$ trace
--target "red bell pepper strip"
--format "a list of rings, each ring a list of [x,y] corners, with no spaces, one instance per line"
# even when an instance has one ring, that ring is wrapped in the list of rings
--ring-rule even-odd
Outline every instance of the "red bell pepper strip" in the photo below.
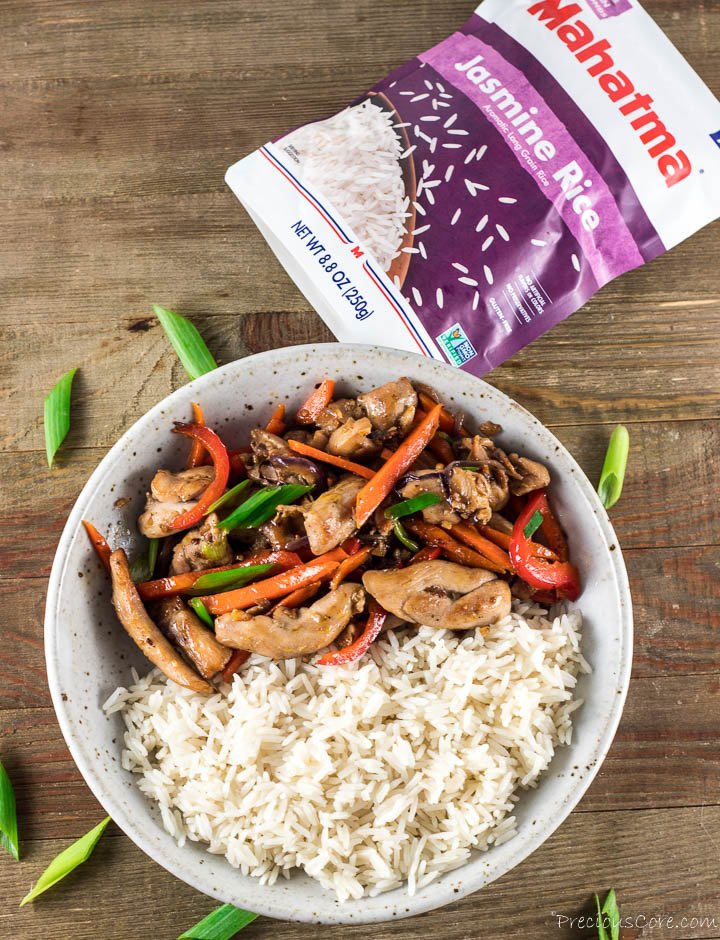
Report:
[[[442,549],[437,546],[426,546],[421,549],[410,559],[409,564],[419,563],[438,559],[442,553]]]
[[[316,665],[326,666],[331,665],[344,665],[353,662],[362,657],[379,635],[389,613],[372,599],[369,605],[369,613],[365,628],[360,636],[350,645],[342,649],[325,654],[317,661]]]
[[[200,441],[208,452],[212,460],[215,470],[214,479],[206,489],[194,507],[178,515],[169,525],[170,530],[178,531],[190,528],[201,522],[210,505],[223,495],[227,486],[230,470],[230,463],[227,449],[216,433],[209,428],[195,424],[185,424],[177,423],[173,429],[173,433],[181,434]]]
[[[340,547],[316,558],[312,561],[271,577],[225,593],[206,596],[201,598],[212,615],[219,615],[237,609],[246,609],[263,600],[274,600],[285,596],[313,582],[330,580],[341,561],[348,557]]]
[[[249,658],[251,654],[247,651],[243,650],[235,650],[222,671],[222,680],[227,683],[231,682],[233,677],[238,670]]]
[[[527,538],[524,533],[525,527],[535,512],[540,511],[545,519],[552,515],[545,490],[540,490],[529,495],[526,506],[515,522],[510,549],[510,557],[516,572],[527,584],[540,591],[555,590],[559,596],[574,601],[580,596],[581,590],[579,573],[576,567],[568,561],[561,561],[552,552],[554,560],[549,559],[547,549]]]
[[[203,464],[205,457],[205,447],[199,439],[193,439],[187,465],[188,468],[194,468]],[[193,413],[193,419],[195,424],[201,426],[205,426],[205,421],[203,411],[200,405],[192,401],[191,405]]]
[[[106,540],[92,524],[86,520],[81,520],[91,543],[107,572],[110,573],[110,556],[113,552]]]
[[[442,409],[442,405],[436,405],[409,434],[381,467],[359,492],[356,498],[355,516],[357,528],[361,528],[392,490],[396,483],[418,458],[435,434]]]
[[[313,424],[332,399],[334,392],[335,382],[331,379],[325,379],[320,384],[310,395],[304,403],[298,410],[296,417],[297,423],[305,425]]]
[[[225,570],[236,569],[240,570],[249,566],[272,563],[277,567],[279,571],[287,570],[301,564],[301,560],[296,553],[282,550],[258,552],[240,562],[208,569],[187,572],[137,584],[137,589],[142,599],[148,601],[169,596],[186,593],[191,590],[196,581],[203,575]]]

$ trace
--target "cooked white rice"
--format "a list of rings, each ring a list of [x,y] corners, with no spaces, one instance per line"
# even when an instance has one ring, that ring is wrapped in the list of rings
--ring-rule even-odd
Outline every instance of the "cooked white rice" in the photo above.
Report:
[[[577,673],[589,669],[580,652],[580,616],[574,613],[548,620],[543,609],[516,602],[515,611],[483,637],[424,628],[386,633],[360,662],[350,667],[319,667],[303,661],[274,662],[254,655],[229,686],[209,697],[180,688],[154,671],[127,689],[117,689],[104,706],[107,713],[121,711],[126,725],[122,765],[139,775],[138,785],[158,806],[165,827],[182,845],[186,839],[207,843],[209,852],[225,855],[232,865],[268,884],[300,867],[343,900],[386,891],[406,882],[409,895],[467,860],[472,849],[483,849],[511,838],[516,829],[512,810],[520,789],[533,786],[552,758],[556,746],[571,741],[571,713],[582,703],[573,697]]]
[[[283,139],[282,146],[292,145],[301,156],[303,181],[311,188],[322,193],[342,216],[364,246],[374,257],[383,270],[387,271],[398,253],[408,215],[409,200],[406,196],[400,163],[402,148],[393,125],[393,115],[367,100],[361,104],[348,108],[329,119],[302,127]]]

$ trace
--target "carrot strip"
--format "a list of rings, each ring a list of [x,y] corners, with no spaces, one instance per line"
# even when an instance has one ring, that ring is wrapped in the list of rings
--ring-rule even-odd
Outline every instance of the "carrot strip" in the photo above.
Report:
[[[307,600],[313,597],[319,590],[321,586],[321,582],[315,582],[300,588],[299,588],[279,601],[277,607],[295,608],[301,606]]]
[[[296,415],[296,419],[297,423],[308,425],[314,423],[324,409],[331,402],[334,392],[335,382],[331,379],[324,379],[320,384],[310,395],[299,409]]]
[[[247,651],[243,650],[234,650],[226,665],[222,671],[222,680],[227,683],[231,682],[233,677],[238,670],[249,658],[251,654]]]
[[[503,574],[507,569],[496,564],[478,552],[458,542],[443,528],[417,520],[405,522],[405,528],[417,535],[429,545],[441,548],[444,555],[454,561],[468,567],[482,568]]]
[[[282,435],[286,428],[284,420],[286,407],[284,403],[279,403],[266,426],[265,430],[276,435]]]
[[[193,438],[191,448],[188,458],[187,465],[188,469],[200,466],[204,463],[205,453],[205,447],[199,439]],[[199,426],[205,426],[204,414],[200,404],[196,402],[191,403],[193,415],[193,422]]]
[[[335,590],[342,581],[346,579],[349,575],[367,561],[371,554],[371,546],[365,546],[349,557],[340,563],[330,583],[330,589]]]
[[[106,570],[110,573],[110,556],[113,552],[106,540],[92,524],[86,520],[81,520],[90,541]]]
[[[443,406],[439,424],[440,429],[446,433],[453,434],[457,434],[456,420]],[[426,411],[431,410],[437,403],[427,393],[420,391],[418,397],[421,407]],[[461,427],[459,431],[461,436],[470,436],[468,431]]]
[[[509,552],[511,540],[511,535],[495,529],[488,525],[478,525],[477,528],[483,536],[505,550]]]
[[[412,466],[434,435],[437,429],[442,406],[437,404],[432,410],[407,436],[392,455],[359,492],[356,499],[355,517],[358,529],[364,524],[388,495],[402,475]]]
[[[455,460],[455,455],[449,443],[443,438],[436,433],[428,443],[427,447],[433,455],[446,464]],[[427,417],[427,412],[421,408],[417,408],[415,413],[414,426],[416,426]]]
[[[343,469],[349,472],[365,478],[369,480],[375,476],[375,472],[369,468],[338,456],[330,454],[299,441],[290,439],[287,443],[291,450],[306,457],[330,464]]]
[[[469,525],[463,523],[459,523],[450,527],[450,531],[455,538],[469,546],[497,565],[502,567],[507,571],[512,571],[512,565],[508,554],[492,541],[486,538]]]
[[[202,598],[204,604],[212,614],[217,615],[238,609],[246,609],[263,600],[275,600],[311,583],[330,579],[338,566],[347,556],[343,549],[337,548],[307,563],[274,576],[223,594],[206,596]]]
[[[160,598],[184,593],[192,589],[195,582],[203,575],[237,568],[270,563],[278,566],[280,570],[288,570],[302,563],[299,556],[293,552],[285,551],[266,551],[256,553],[240,562],[214,568],[187,572],[138,584],[137,589],[142,599],[148,601]]]

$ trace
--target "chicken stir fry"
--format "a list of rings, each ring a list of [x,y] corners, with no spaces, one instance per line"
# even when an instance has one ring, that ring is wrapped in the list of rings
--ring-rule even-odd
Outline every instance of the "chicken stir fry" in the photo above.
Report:
[[[549,471],[541,462],[505,448],[498,439],[503,428],[487,419],[473,432],[463,415],[453,414],[436,400],[435,392],[401,377],[355,397],[336,396],[333,380],[323,380],[290,418],[280,404],[266,427],[254,427],[239,450],[233,450],[203,421],[174,427],[194,442],[187,469],[157,469],[137,528],[147,541],[147,553],[131,567],[123,549],[113,551],[89,522],[84,523],[92,542],[111,575],[113,603],[122,626],[146,656],[174,682],[197,691],[211,692],[219,681],[228,681],[252,653],[275,660],[323,654],[316,662],[322,666],[351,663],[364,655],[384,629],[486,630],[510,615],[514,596],[545,606],[580,596],[579,577],[562,530],[548,503]],[[147,570],[133,581],[134,568]]]

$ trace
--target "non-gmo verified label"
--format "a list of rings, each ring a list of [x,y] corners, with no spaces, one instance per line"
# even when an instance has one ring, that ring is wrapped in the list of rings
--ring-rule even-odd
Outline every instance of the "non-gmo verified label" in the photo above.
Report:
[[[435,338],[445,351],[451,364],[460,367],[478,354],[472,344],[466,335],[460,323],[456,323]]]

